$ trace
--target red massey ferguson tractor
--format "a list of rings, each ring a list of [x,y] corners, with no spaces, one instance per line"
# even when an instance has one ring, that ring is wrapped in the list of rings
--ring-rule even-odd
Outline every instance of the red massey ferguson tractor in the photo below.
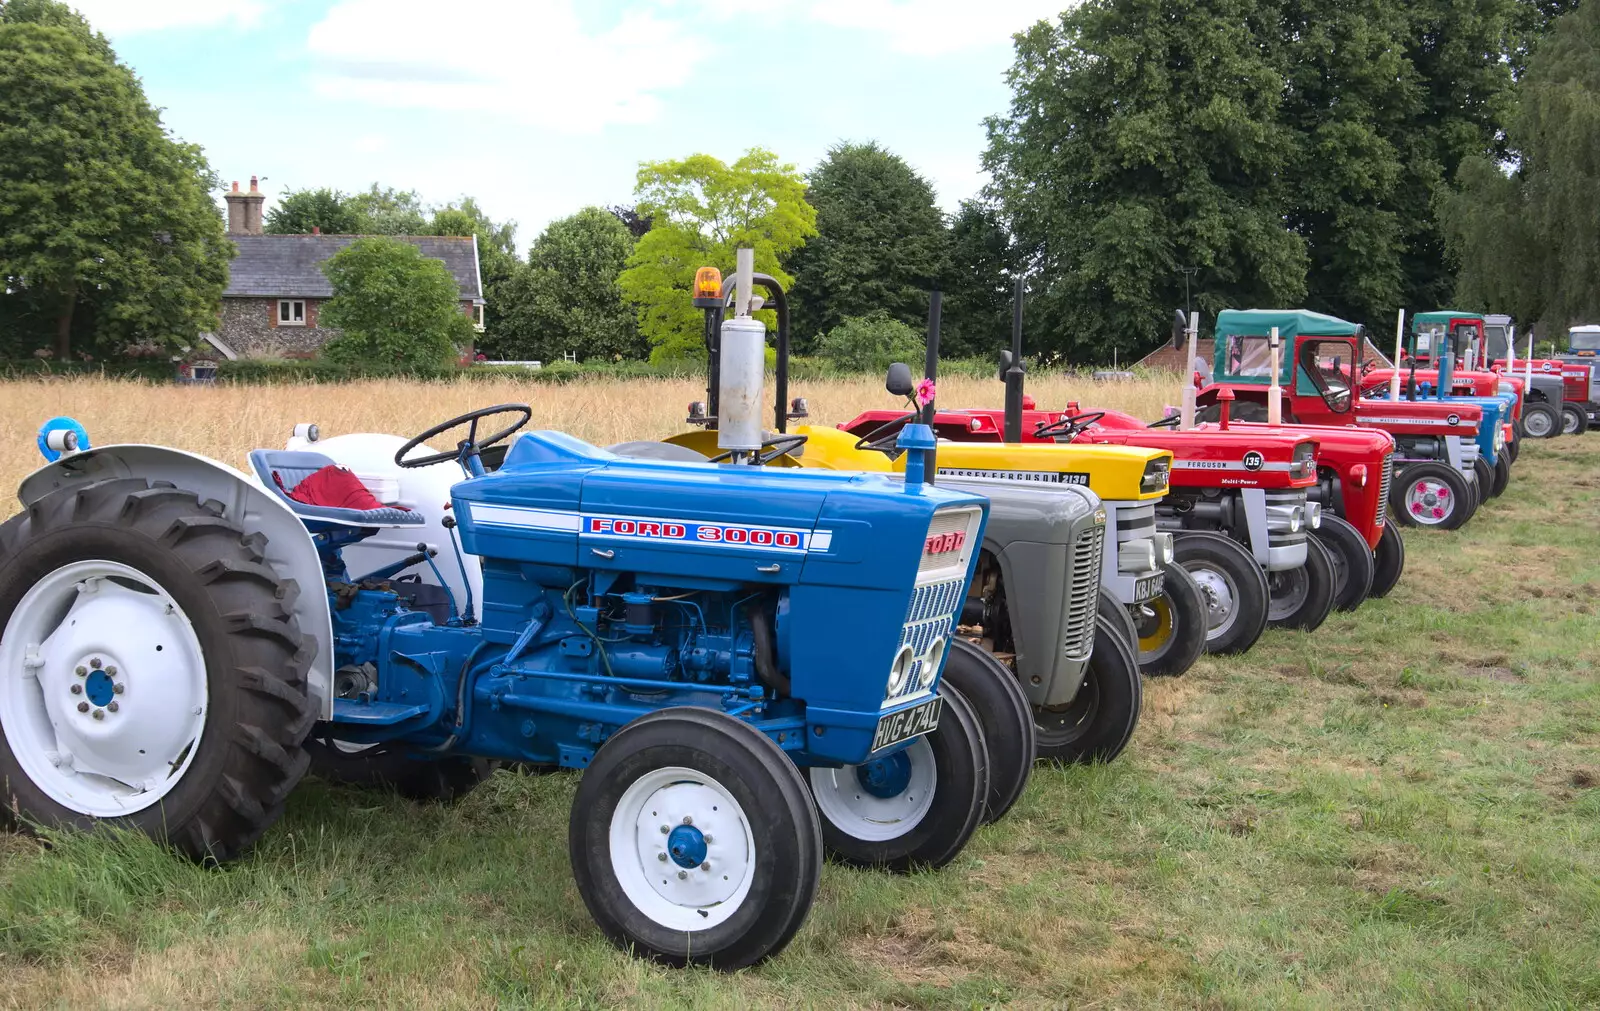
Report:
[[[1442,352],[1453,351],[1458,362],[1486,368],[1502,376],[1520,378],[1526,386],[1520,419],[1523,433],[1533,438],[1549,438],[1564,434],[1578,434],[1587,429],[1592,376],[1589,369],[1569,361],[1515,356],[1515,331],[1508,316],[1485,316],[1457,309],[1418,313],[1412,321],[1409,354],[1419,362],[1431,364]]]
[[[1201,419],[1214,422],[1221,415],[1219,399],[1225,390],[1234,400],[1230,414],[1238,421],[1266,421],[1273,389],[1281,396],[1283,424],[1346,427],[1387,432],[1394,440],[1394,478],[1389,491],[1390,502],[1409,524],[1453,530],[1468,521],[1482,500],[1477,484],[1477,435],[1483,412],[1478,406],[1437,401],[1381,400],[1361,399],[1358,394],[1364,327],[1337,318],[1303,310],[1224,310],[1217,316],[1212,381],[1197,392],[1196,403]],[[1274,374],[1271,342],[1275,333],[1283,349],[1281,364]]]
[[[1336,604],[1338,569],[1324,540],[1307,535],[1320,523],[1321,507],[1307,502],[1307,493],[1317,485],[1316,441],[1302,432],[1242,431],[1186,432],[1147,427],[1136,419],[1108,411],[1081,412],[1071,404],[1065,413],[1021,411],[1021,441],[1119,445],[1169,450],[1175,453],[1168,494],[1156,507],[1156,526],[1174,532],[1174,557],[1200,586],[1208,607],[1207,651],[1218,653],[1239,651],[1255,641],[1265,625],[1313,630],[1323,622]],[[936,436],[953,441],[1004,442],[1004,412],[998,409],[939,410],[933,421]],[[864,434],[892,419],[893,412],[867,411],[839,427],[854,434]],[[1372,562],[1364,541],[1353,555],[1362,598],[1370,585]]]

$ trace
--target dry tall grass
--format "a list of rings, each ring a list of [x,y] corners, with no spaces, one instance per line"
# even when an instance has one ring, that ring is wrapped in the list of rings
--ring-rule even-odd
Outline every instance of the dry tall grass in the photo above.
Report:
[[[534,407],[533,427],[563,430],[602,446],[629,439],[660,438],[683,429],[686,403],[704,396],[703,384],[695,380],[586,381],[565,385],[515,381],[438,383],[379,381],[332,385],[182,387],[92,377],[0,382],[0,427],[8,436],[0,447],[0,487],[11,489],[41,462],[33,438],[42,422],[55,415],[72,415],[85,425],[94,443],[147,442],[188,450],[243,468],[249,449],[281,446],[296,422],[316,422],[326,435],[370,431],[409,435],[462,412],[495,403],[524,402]],[[1133,381],[1106,384],[1047,375],[1030,383],[1029,392],[1042,406],[1059,407],[1071,399],[1155,418],[1163,404],[1177,402],[1178,382]],[[864,378],[794,383],[790,395],[807,397],[815,424],[836,424],[866,409],[898,406],[876,379]],[[940,382],[940,403],[948,406],[1000,406],[1004,392],[997,381],[954,377]],[[7,490],[0,517],[17,509]]]

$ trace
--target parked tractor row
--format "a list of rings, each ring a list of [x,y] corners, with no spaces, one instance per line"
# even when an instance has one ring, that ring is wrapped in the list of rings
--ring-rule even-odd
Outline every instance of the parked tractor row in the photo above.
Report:
[[[1453,352],[1375,393],[1359,326],[1308,312],[1222,312],[1212,375],[1183,386],[1184,406],[1150,421],[1077,404],[1039,411],[1023,393],[1020,309],[1001,367],[1005,406],[936,406],[940,299],[933,295],[923,376],[896,364],[884,387],[905,406],[865,413],[840,427],[807,426],[804,400],[789,401],[787,295],[743,250],[731,283],[704,269],[693,297],[706,316],[709,385],[677,436],[597,447],[556,431],[526,431],[533,409],[517,403],[483,407],[408,437],[297,427],[282,448],[251,451],[246,472],[169,447],[92,444],[77,421],[51,418],[38,434],[45,465],[20,485],[21,512],[0,527],[0,808],[21,825],[136,827],[200,861],[234,860],[272,826],[305,773],[442,802],[464,796],[501,764],[582,771],[567,830],[574,882],[599,928],[621,947],[658,961],[739,969],[780,952],[806,919],[825,858],[895,872],[944,866],[1023,794],[1034,762],[1111,762],[1135,733],[1145,676],[1181,676],[1202,655],[1248,651],[1267,627],[1315,630],[1329,615],[1390,592],[1404,571],[1404,546],[1392,521],[1456,527],[1510,478],[1506,429],[1527,413],[1520,387],[1456,369]],[[762,403],[769,333],[753,312],[775,308],[778,398],[768,428]],[[1198,320],[1188,317],[1173,338],[1194,343]]]

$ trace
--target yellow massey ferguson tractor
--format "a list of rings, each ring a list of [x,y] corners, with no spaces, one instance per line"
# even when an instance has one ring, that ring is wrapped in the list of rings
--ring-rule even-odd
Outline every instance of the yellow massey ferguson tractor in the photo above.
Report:
[[[1155,504],[1167,494],[1172,455],[1166,450],[1115,446],[967,444],[939,441],[935,478],[1002,500],[1010,488],[1038,490],[1067,485],[1087,488],[1100,499],[1107,515],[1100,567],[1103,596],[1109,597],[1132,644],[1140,670],[1147,675],[1180,675],[1204,652],[1208,620],[1205,599],[1193,578],[1172,559],[1172,535],[1156,530]],[[754,282],[768,292],[777,315],[776,344],[777,407],[765,457],[771,465],[869,472],[904,472],[908,458],[895,447],[899,432],[909,415],[864,438],[826,426],[788,424],[808,416],[803,398],[788,402],[789,337],[786,298],[779,283],[765,275],[756,275]],[[722,358],[716,339],[727,302],[718,270],[704,267],[698,276],[695,304],[705,310],[709,375],[708,400],[690,405],[689,423],[697,427],[665,441],[709,455],[716,454],[717,395]],[[898,377],[891,373],[890,392],[913,399],[914,385],[908,370]],[[936,319],[930,331],[927,376],[932,376],[937,357]],[[972,593],[981,594],[985,574],[998,580],[1000,572],[981,570]],[[1008,522],[997,514],[990,528],[998,533]]]

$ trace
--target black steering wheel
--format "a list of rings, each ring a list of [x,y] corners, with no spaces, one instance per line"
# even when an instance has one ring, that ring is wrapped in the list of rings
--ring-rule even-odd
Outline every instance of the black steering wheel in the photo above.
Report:
[[[796,435],[790,434],[764,438],[761,445],[761,450],[757,455],[757,465],[764,466],[804,445],[808,439],[808,435]],[[730,460],[735,452],[731,450],[710,458],[709,462],[718,463]]]
[[[1054,422],[1041,424],[1035,429],[1034,436],[1038,438],[1047,438],[1070,442],[1079,434],[1104,418],[1107,411],[1093,411],[1062,418]]]
[[[464,463],[467,459],[478,454],[484,449],[504,441],[527,424],[531,418],[531,408],[524,404],[502,404],[466,413],[432,427],[406,442],[395,454],[395,463],[401,468],[418,468],[452,460]],[[460,440],[454,452],[440,452],[414,458],[407,458],[406,454],[418,446],[443,433],[470,423],[467,439]],[[505,413],[520,413],[521,417],[508,427],[480,441],[477,437],[478,421],[483,418]]]
[[[914,411],[879,425],[859,438],[854,447],[857,451],[872,450],[886,453],[892,458],[897,454],[898,448],[896,444],[901,429],[919,416],[919,412]]]
[[[1176,429],[1181,423],[1182,419],[1182,415],[1171,415],[1148,424],[1147,428],[1153,429],[1166,428],[1171,428]]]

